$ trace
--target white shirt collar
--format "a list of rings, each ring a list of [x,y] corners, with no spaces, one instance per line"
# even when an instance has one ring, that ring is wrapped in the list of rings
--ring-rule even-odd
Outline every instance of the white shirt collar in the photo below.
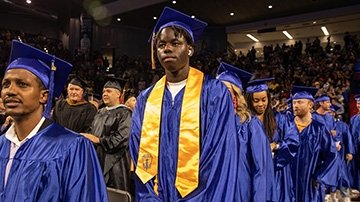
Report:
[[[36,135],[41,126],[44,122],[45,121],[45,117],[42,117],[38,124],[36,125],[26,138],[21,141],[18,138],[15,132],[15,129],[14,124],[12,124],[5,134],[5,136],[9,141],[13,143],[17,146],[19,147],[28,140]]]

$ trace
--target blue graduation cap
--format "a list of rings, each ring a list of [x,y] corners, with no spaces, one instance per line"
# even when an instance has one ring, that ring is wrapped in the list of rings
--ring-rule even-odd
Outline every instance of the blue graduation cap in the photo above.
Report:
[[[219,69],[218,67],[217,74],[217,79],[221,80],[222,81],[227,81],[233,84],[239,88],[239,89],[243,90],[243,83],[245,84],[250,80],[253,75],[250,73],[246,71],[240,69],[234,66],[224,62],[220,62]]]
[[[293,100],[300,99],[308,99],[314,101],[314,97],[318,90],[317,88],[313,87],[297,86],[293,86],[292,91],[292,98]]]
[[[173,26],[180,27],[187,31],[191,37],[194,43],[197,39],[198,39],[206,27],[207,23],[202,21],[180,12],[174,9],[167,7],[165,7],[156,24],[153,30],[153,33],[157,33],[158,31],[164,29],[162,28]]]
[[[275,79],[272,77],[270,78],[256,79],[248,82],[248,87],[246,88],[246,92],[251,94],[252,93],[260,92],[268,90],[268,85],[265,83]]]
[[[354,97],[356,101],[360,101],[360,94],[355,95]]]
[[[331,100],[329,96],[325,95],[322,95],[318,97],[315,99],[316,104],[317,103],[326,101],[330,101]]]
[[[44,113],[44,115],[48,117],[50,113],[52,105],[52,101],[53,97],[58,97],[61,93],[66,83],[68,76],[72,69],[72,65],[69,63],[45,52],[29,45],[15,40],[12,40],[12,47],[8,66],[5,72],[11,69],[24,69],[29,71],[39,78],[43,84],[49,91],[48,99]]]

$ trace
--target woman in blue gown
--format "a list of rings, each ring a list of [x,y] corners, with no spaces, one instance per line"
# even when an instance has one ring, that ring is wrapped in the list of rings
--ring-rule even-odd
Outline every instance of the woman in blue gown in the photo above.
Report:
[[[273,164],[269,144],[259,119],[251,115],[244,97],[242,93],[242,81],[246,81],[250,79],[252,75],[229,64],[221,62],[218,71],[217,79],[221,80],[228,89],[232,96],[236,115],[239,146],[238,172],[237,181],[237,196],[238,201],[252,201],[256,202],[267,201],[277,201],[275,190]]]
[[[252,113],[261,121],[263,130],[264,130],[273,155],[274,168],[275,172],[275,181],[277,197],[279,201],[294,201],[293,184],[289,164],[296,154],[299,143],[298,133],[294,124],[288,120],[287,116],[278,112],[274,113],[270,105],[270,93],[266,84],[266,82],[272,80],[272,78],[267,78],[263,79],[259,79],[248,82],[247,93],[247,102]]]

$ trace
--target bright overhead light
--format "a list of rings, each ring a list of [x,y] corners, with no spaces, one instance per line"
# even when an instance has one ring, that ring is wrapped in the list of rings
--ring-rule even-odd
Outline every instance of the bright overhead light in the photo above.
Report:
[[[250,34],[246,34],[246,36],[253,40],[253,41],[258,42],[259,42],[259,40]]]
[[[120,22],[121,20],[121,18],[117,18],[117,21]]]
[[[31,4],[33,2],[30,0],[26,0],[26,3]]]
[[[191,18],[195,18],[194,14],[193,16],[192,14]]]
[[[268,7],[270,10],[273,6],[272,5],[268,5]]]
[[[152,18],[155,20],[158,18],[155,16]]]
[[[316,24],[318,22],[314,21],[313,20],[313,24]]]
[[[326,27],[324,26],[322,26],[321,29],[323,32],[325,36],[329,36],[329,33]]]
[[[171,2],[174,4],[178,3],[174,0],[174,1]]]
[[[230,16],[234,16],[234,13],[232,12],[231,11]]]
[[[286,31],[282,31],[283,34],[289,39],[293,39],[293,37]]]

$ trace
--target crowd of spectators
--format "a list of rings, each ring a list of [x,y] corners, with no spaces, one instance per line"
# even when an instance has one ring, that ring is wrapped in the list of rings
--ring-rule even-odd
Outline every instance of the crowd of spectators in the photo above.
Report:
[[[286,105],[286,99],[290,96],[290,92],[292,85],[300,85],[313,86],[319,88],[318,94],[328,94],[332,99],[333,104],[339,107],[338,113],[342,114],[344,119],[348,121],[348,107],[351,82],[354,76],[354,67],[359,56],[359,40],[357,36],[349,33],[345,33],[344,38],[344,46],[332,43],[329,36],[327,46],[322,47],[318,38],[312,39],[307,39],[303,48],[303,41],[296,41],[294,45],[278,44],[263,47],[262,57],[256,57],[256,50],[253,48],[249,50],[247,54],[222,53],[198,52],[191,60],[191,65],[210,75],[215,76],[219,59],[253,73],[255,78],[274,77],[275,79],[269,84],[272,95],[272,104],[276,110],[282,110]],[[111,69],[108,68],[108,62],[100,51],[94,51],[88,58],[80,52],[73,54],[68,50],[64,49],[62,42],[60,40],[48,38],[43,33],[35,34],[26,34],[20,31],[16,31],[0,29],[0,74],[1,78],[7,63],[11,46],[11,41],[14,39],[20,40],[36,47],[46,50],[50,53],[71,62],[74,66],[72,74],[76,75],[85,80],[89,83],[94,94],[100,95],[104,81],[105,75],[111,74],[129,81],[126,88],[141,91],[155,82],[165,73],[162,69],[151,69],[150,59],[143,57],[130,57],[126,55],[122,55],[115,58]]]

